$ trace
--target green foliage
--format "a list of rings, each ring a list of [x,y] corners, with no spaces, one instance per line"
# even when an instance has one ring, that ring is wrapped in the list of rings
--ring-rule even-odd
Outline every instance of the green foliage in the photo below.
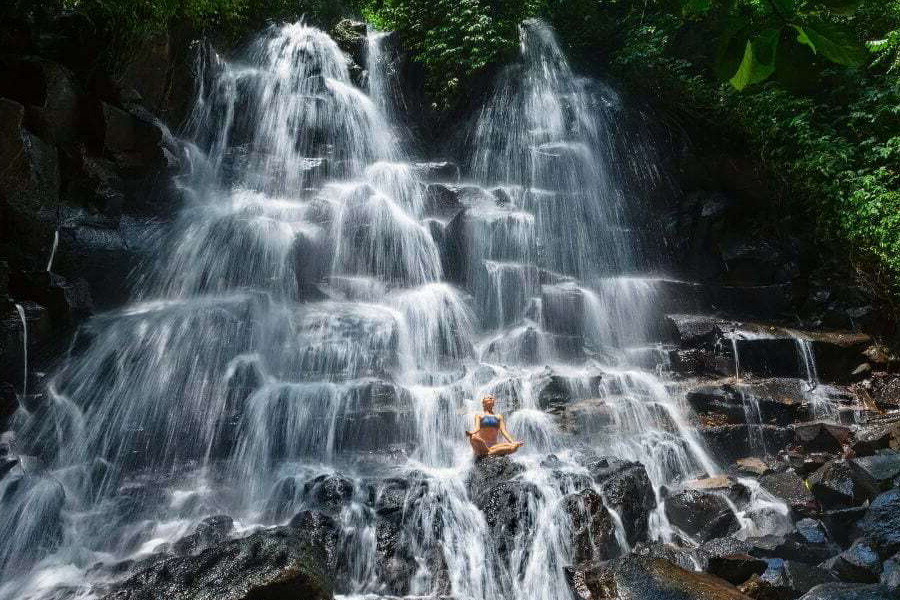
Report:
[[[336,22],[348,10],[343,2],[332,0],[64,0],[64,6],[88,16],[96,25],[120,45],[126,45],[131,40],[156,34],[173,25],[212,32],[218,36],[234,40],[245,33],[262,27],[266,22],[290,21],[305,17],[326,27]]]
[[[375,0],[363,4],[362,14],[378,28],[396,30],[416,60],[425,66],[428,92],[435,101],[436,107],[443,108],[451,104],[472,79],[490,66],[504,59],[515,46],[517,36],[516,29],[519,22],[530,15],[533,10],[528,2],[509,0]]]
[[[893,294],[900,294],[900,88],[897,84],[900,2],[802,2],[775,0],[767,4],[787,16],[789,11],[808,11],[802,22],[780,28],[773,64],[770,52],[773,38],[771,30],[758,29],[768,10],[753,1],[742,2],[743,16],[735,19],[733,10],[714,16],[715,7],[700,16],[686,9],[687,18],[674,11],[626,18],[627,38],[614,54],[614,66],[623,77],[666,96],[735,136],[743,137],[762,156],[790,207],[807,215],[812,227],[857,258],[857,263],[893,287]],[[862,40],[875,39],[866,45],[874,60],[862,53]],[[706,41],[717,36],[720,44],[712,51]]]

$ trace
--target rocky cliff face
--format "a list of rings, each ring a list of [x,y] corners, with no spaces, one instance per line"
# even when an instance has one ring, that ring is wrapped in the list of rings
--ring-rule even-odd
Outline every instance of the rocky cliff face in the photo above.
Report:
[[[0,31],[3,49],[0,55],[0,365],[4,401],[0,410],[4,420],[14,408],[12,390],[24,390],[23,317],[28,330],[29,390],[39,391],[41,374],[50,368],[78,325],[93,312],[121,305],[129,295],[131,269],[145,257],[146,242],[173,214],[180,202],[174,176],[185,166],[183,149],[168,127],[179,127],[193,91],[188,37],[162,34],[129,49],[129,56],[109,57],[90,23],[73,14],[37,10],[3,21]]]

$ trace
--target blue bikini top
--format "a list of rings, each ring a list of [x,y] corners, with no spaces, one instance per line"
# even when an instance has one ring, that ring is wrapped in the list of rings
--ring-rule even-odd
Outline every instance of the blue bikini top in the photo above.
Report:
[[[481,427],[499,427],[500,422],[498,417],[494,415],[484,415],[481,419]]]

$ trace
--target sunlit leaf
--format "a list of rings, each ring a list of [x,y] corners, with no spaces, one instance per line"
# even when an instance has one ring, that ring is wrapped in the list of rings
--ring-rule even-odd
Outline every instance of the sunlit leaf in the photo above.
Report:
[[[775,70],[775,56],[779,38],[780,29],[772,28],[764,31],[755,39],[746,43],[743,57],[737,71],[729,80],[733,87],[739,91],[749,86],[766,80]]]
[[[735,26],[724,33],[720,38],[715,60],[714,67],[717,77],[723,81],[727,81],[734,76],[739,67],[742,62],[745,52],[745,48],[748,42],[748,28]]]
[[[805,24],[792,26],[798,31],[797,42],[810,48],[815,54],[820,55],[835,63],[847,66],[859,66],[865,62],[867,55],[865,48],[845,29],[841,26],[819,20],[812,20]]]

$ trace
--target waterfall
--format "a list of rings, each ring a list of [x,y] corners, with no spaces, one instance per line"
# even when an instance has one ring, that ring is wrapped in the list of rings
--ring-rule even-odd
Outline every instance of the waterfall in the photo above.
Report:
[[[22,327],[23,351],[23,374],[22,393],[21,397],[24,399],[28,393],[28,329],[26,315],[23,306],[17,303],[15,307],[20,319]]]
[[[47,273],[52,271],[52,267],[58,246],[59,242],[59,229],[57,228],[54,232],[54,237],[46,269]]]
[[[806,374],[807,389],[805,393],[811,409],[811,416],[816,419],[836,420],[837,415],[836,405],[828,396],[827,389],[820,383],[818,369],[812,344],[812,340],[795,334],[795,341],[800,360]]]
[[[651,518],[651,536],[665,539],[669,528],[660,501],[663,487],[721,471],[692,426],[680,386],[629,358],[638,350],[659,350],[649,323],[659,312],[653,278],[639,272],[639,253],[628,231],[626,195],[609,153],[614,114],[601,96],[608,91],[574,75],[548,26],[533,20],[521,26],[521,56],[499,79],[467,142],[469,184],[460,210],[449,223],[436,223],[425,200],[426,183],[396,134],[388,76],[379,71],[384,35],[368,33],[369,93],[355,87],[344,54],[327,34],[301,23],[268,28],[237,60],[224,60],[206,46],[198,56],[201,78],[184,142],[191,169],[177,181],[187,199],[128,307],[94,317],[85,327],[90,344],[52,375],[49,410],[25,417],[17,431],[31,453],[40,454],[42,470],[21,483],[7,475],[0,487],[20,515],[0,544],[0,598],[50,596],[54,584],[89,595],[96,563],[145,558],[211,514],[231,514],[243,531],[283,522],[311,504],[308,486],[341,472],[354,490],[339,513],[341,577],[335,578],[340,594],[423,595],[444,593],[461,598],[568,599],[564,567],[573,562],[572,523],[564,507],[590,478],[584,456],[608,454],[645,464],[659,505]],[[474,465],[465,435],[485,393],[495,393],[513,435],[528,443],[513,459],[523,468],[515,481],[522,528],[501,553],[466,485]],[[376,562],[377,499],[396,493],[403,489],[395,536],[419,566],[404,589],[394,589]],[[551,376],[564,381],[572,413],[566,425],[545,410],[540,391]],[[621,552],[629,548],[618,512],[612,517]]]

